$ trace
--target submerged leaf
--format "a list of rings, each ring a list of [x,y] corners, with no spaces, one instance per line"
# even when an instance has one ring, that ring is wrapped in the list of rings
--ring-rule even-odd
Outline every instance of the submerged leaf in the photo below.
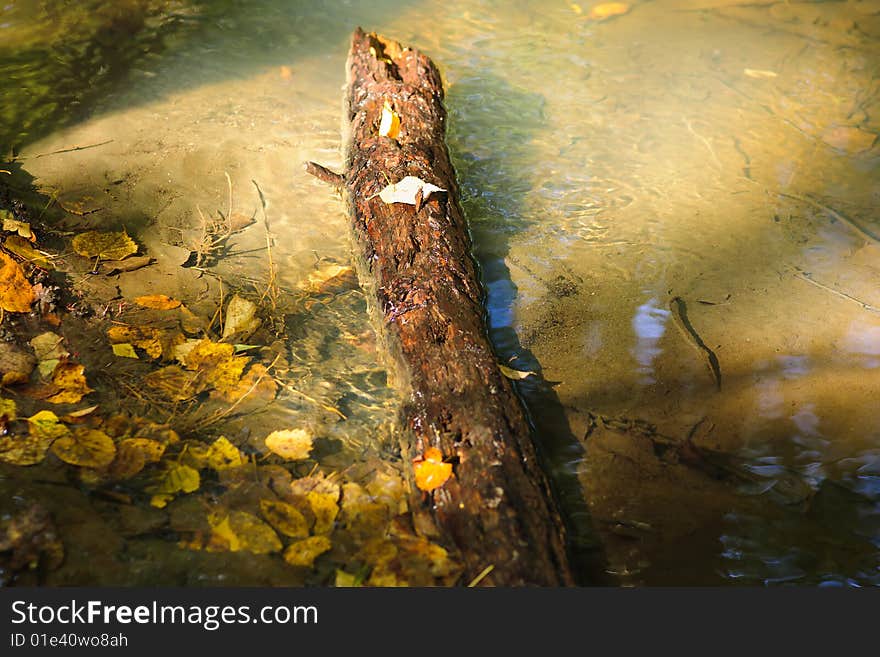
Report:
[[[312,448],[313,437],[306,429],[295,429],[291,430],[281,430],[273,431],[265,440],[266,447],[274,453],[288,460],[302,460],[308,458]]]
[[[29,431],[28,436],[5,436],[0,439],[0,461],[18,465],[33,465],[43,461],[49,448],[56,439],[69,435],[69,429],[64,425],[60,423],[58,417],[50,411],[41,411],[28,419]]]
[[[176,308],[182,305],[180,301],[169,297],[163,294],[154,294],[137,297],[134,300],[137,304],[143,307],[158,310],[168,310]]]
[[[45,332],[32,338],[29,342],[33,349],[38,362],[38,369],[40,377],[44,379],[52,374],[61,360],[69,356],[69,353],[62,345],[64,338],[61,336],[52,332]]]
[[[425,201],[435,192],[445,192],[446,190],[413,176],[407,176],[396,183],[389,184],[382,190],[378,194],[381,200],[387,204],[396,203],[404,203],[412,205],[417,205],[417,197],[421,194],[421,200]]]
[[[174,497],[178,493],[189,493],[198,489],[200,485],[200,476],[198,470],[181,463],[166,463],[166,467],[157,475],[154,484],[144,489],[153,495],[151,504],[159,508],[164,508]]]
[[[137,354],[133,346],[129,343],[116,343],[111,345],[114,355],[127,358],[138,359]]]
[[[425,450],[424,456],[423,460],[417,461],[414,465],[415,483],[419,489],[427,492],[440,487],[448,480],[452,473],[452,464],[443,462],[442,452],[438,449],[433,447]]]
[[[137,474],[149,463],[154,463],[159,461],[165,449],[165,445],[158,441],[146,438],[130,438],[122,440],[117,446],[116,456],[113,462],[100,474],[112,480],[123,480],[131,478]]]
[[[288,537],[299,538],[307,537],[309,533],[309,523],[305,516],[294,506],[285,502],[269,500],[261,500],[260,505],[261,511],[265,519],[280,533]]]
[[[257,329],[261,324],[261,320],[255,316],[258,307],[256,304],[236,294],[232,298],[227,305],[225,322],[222,337],[223,340],[233,335],[237,335],[244,340]]]
[[[315,523],[313,529],[314,534],[329,534],[332,530],[339,511],[339,507],[336,501],[339,494],[319,492],[313,490],[306,494],[306,499],[315,517]]]
[[[325,536],[313,536],[300,541],[295,542],[288,546],[283,555],[284,560],[291,565],[312,568],[317,557],[328,551],[332,548],[332,542]]]
[[[112,439],[104,432],[83,427],[76,430],[72,433],[58,438],[52,445],[52,451],[63,461],[72,465],[99,468],[105,467],[113,461],[116,455],[116,447]]]
[[[0,251],[0,309],[12,312],[29,312],[35,297],[33,288],[26,278],[20,265],[9,256]]]
[[[45,399],[49,402],[57,404],[77,403],[87,394],[94,391],[88,387],[83,365],[70,362],[62,362],[57,365],[52,376],[52,385],[59,391]]]
[[[24,260],[42,269],[51,270],[55,268],[49,258],[43,253],[34,248],[30,241],[18,235],[11,235],[4,240],[3,245],[5,249],[18,256]]]
[[[121,260],[128,256],[137,252],[138,248],[137,244],[129,237],[125,231],[117,232],[110,232],[90,231],[75,236],[72,241],[72,246],[75,252],[82,256],[92,258],[98,257],[105,260]]]
[[[29,223],[17,220],[11,213],[5,210],[0,210],[0,217],[2,217],[2,230],[14,233],[23,238],[32,242],[36,242],[36,237],[32,231]]]
[[[247,463],[247,458],[226,438],[221,436],[212,443],[207,449],[205,453],[205,461],[207,466],[217,471],[225,470],[231,468],[238,467]]]
[[[212,534],[208,549],[212,550],[247,551],[257,554],[265,554],[281,551],[282,543],[273,529],[254,515],[245,512],[232,510],[228,512],[221,511],[213,512],[207,517],[212,529]]]

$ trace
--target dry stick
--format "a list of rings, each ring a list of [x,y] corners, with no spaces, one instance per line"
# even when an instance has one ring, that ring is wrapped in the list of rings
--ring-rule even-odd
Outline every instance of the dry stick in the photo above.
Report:
[[[795,276],[821,289],[841,298],[848,300],[857,304],[867,311],[880,314],[880,308],[864,302],[857,298],[819,282],[814,279],[807,273],[797,267],[793,267],[796,271]]]
[[[867,231],[857,223],[851,219],[831,208],[822,204],[807,196],[803,196],[781,192],[777,192],[778,195],[784,197],[809,204],[815,208],[828,214],[833,218],[848,226],[863,239],[868,242],[880,245],[880,238]]]
[[[305,171],[320,180],[335,187],[338,191],[341,189],[345,182],[344,176],[314,162],[308,161],[304,165]]]
[[[113,142],[115,140],[112,139],[93,144],[65,149],[55,151],[47,153],[39,154],[30,157],[20,158],[21,160],[34,159],[52,155],[61,154],[78,151],[99,147]]]

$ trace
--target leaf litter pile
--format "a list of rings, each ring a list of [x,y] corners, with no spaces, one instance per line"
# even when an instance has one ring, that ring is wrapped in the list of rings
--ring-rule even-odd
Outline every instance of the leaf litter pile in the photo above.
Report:
[[[162,253],[152,254],[121,224],[105,230],[59,202],[54,210],[76,215],[77,224],[67,233],[49,226],[48,214],[24,205],[0,188],[0,493],[6,501],[0,520],[0,585],[190,585],[211,584],[359,586],[446,585],[457,582],[460,570],[454,555],[416,531],[408,504],[413,492],[441,487],[453,473],[440,454],[427,454],[414,465],[415,481],[407,481],[394,434],[395,401],[376,362],[374,337],[361,318],[365,303],[351,266],[321,258],[295,289],[279,289],[267,233],[265,280],[233,286],[214,269],[237,234],[256,224],[254,217],[228,211],[210,219],[199,210],[201,227],[189,245],[186,274],[208,282],[192,298],[161,286],[157,275],[150,294],[126,295],[126,282],[163,268]],[[346,377],[327,364],[343,344]],[[399,120],[389,108],[388,131],[399,130]]]

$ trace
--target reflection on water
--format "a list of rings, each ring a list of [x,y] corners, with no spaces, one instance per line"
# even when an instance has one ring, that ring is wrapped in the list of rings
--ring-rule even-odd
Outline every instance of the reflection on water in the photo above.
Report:
[[[574,531],[578,564],[597,564],[614,584],[878,584],[880,561],[880,367],[880,224],[877,219],[880,116],[880,6],[871,1],[754,3],[735,0],[663,0],[634,3],[629,14],[596,23],[565,2],[331,3],[301,7],[265,0],[255,3],[142,3],[161,17],[177,16],[172,38],[132,59],[99,102],[84,100],[90,118],[38,142],[59,120],[48,110],[61,79],[49,77],[42,92],[3,90],[34,122],[5,111],[20,128],[2,135],[22,146],[22,164],[44,190],[98,196],[104,206],[155,218],[156,244],[193,222],[195,206],[219,207],[228,171],[242,203],[253,204],[251,179],[257,180],[268,198],[284,285],[296,286],[319,257],[347,258],[343,207],[298,170],[306,158],[338,166],[338,114],[347,36],[357,23],[425,49],[439,64],[448,87],[451,146],[488,295],[491,333],[502,361],[541,373],[542,381],[519,384]],[[367,325],[362,309],[352,303],[349,318],[324,314],[326,341],[301,350],[302,371],[315,386],[352,379],[341,360],[344,339]],[[724,390],[712,386],[701,354],[670,326],[669,299],[686,300],[691,325],[719,360]],[[0,30],[52,41],[34,26],[46,18],[11,2],[13,20]],[[46,54],[36,50],[15,60],[24,72],[40,66]],[[108,146],[48,158],[35,155],[109,140]],[[364,415],[355,442],[369,441],[370,421],[388,421],[379,413]],[[67,66],[105,89],[82,57]],[[229,273],[256,276],[243,259]],[[391,398],[375,381],[365,394]]]

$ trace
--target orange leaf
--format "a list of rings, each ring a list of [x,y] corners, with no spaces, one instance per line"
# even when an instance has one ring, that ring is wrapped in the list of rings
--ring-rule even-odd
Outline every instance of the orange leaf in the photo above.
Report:
[[[181,304],[180,300],[173,299],[163,294],[156,294],[152,295],[146,295],[135,298],[135,302],[142,307],[159,310],[167,310],[179,307]]]
[[[416,486],[421,490],[426,491],[430,491],[440,487],[448,480],[452,473],[452,465],[448,463],[444,463],[442,459],[442,453],[439,449],[431,447],[425,450],[424,457],[422,461],[417,461],[414,465],[414,469]]]
[[[21,267],[17,262],[4,253],[0,252],[0,309],[12,312],[29,312],[35,297],[32,286],[27,280]]]

